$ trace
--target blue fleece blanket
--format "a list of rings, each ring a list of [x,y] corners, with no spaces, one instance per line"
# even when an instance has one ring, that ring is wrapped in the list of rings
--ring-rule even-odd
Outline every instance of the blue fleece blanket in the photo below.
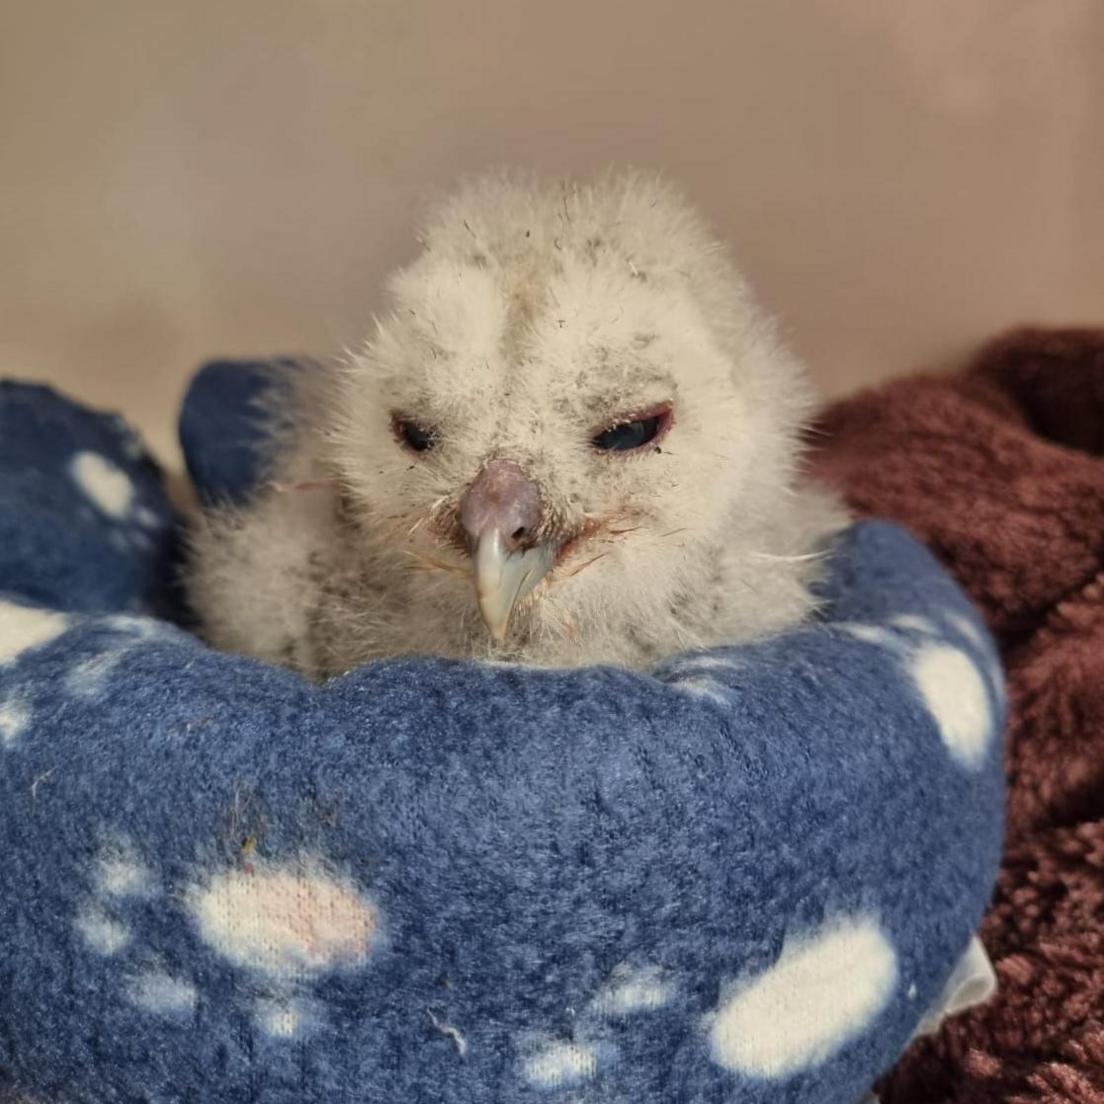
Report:
[[[318,687],[290,672],[210,650],[173,621],[174,520],[155,467],[119,419],[87,410],[42,387],[0,384],[0,1085],[47,1104],[414,1104],[855,1102],[939,1003],[975,929],[994,880],[1002,829],[1002,694],[993,646],[965,599],[919,543],[889,524],[857,524],[838,547],[822,621],[765,643],[676,657],[648,675],[603,667],[560,672],[415,658],[376,663]],[[193,469],[211,494],[240,494],[256,474],[257,439],[247,409],[265,371],[231,366],[204,374],[183,419]]]

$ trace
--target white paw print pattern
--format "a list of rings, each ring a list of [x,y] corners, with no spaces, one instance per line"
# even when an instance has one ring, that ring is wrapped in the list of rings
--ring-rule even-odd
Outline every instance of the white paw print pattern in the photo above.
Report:
[[[204,941],[233,963],[278,981],[299,981],[328,971],[364,965],[373,946],[378,926],[377,911],[350,886],[309,865],[292,867],[254,862],[245,868],[227,870],[189,888],[185,898],[186,907]]]
[[[956,613],[948,615],[948,621],[954,630],[965,639],[981,654],[987,657],[987,668],[989,683],[995,693],[997,701],[1002,707],[1005,703],[1005,679],[999,658],[981,632],[965,617]]]
[[[895,615],[882,624],[848,622],[835,624],[832,628],[862,642],[889,651],[900,659],[902,666],[936,724],[947,751],[961,766],[975,770],[983,764],[990,744],[996,735],[997,713],[1003,701],[1003,676],[998,661],[986,639],[966,617],[954,612],[945,617],[949,632],[932,618],[908,613]]]
[[[800,938],[790,940],[773,966],[734,985],[706,1025],[712,1059],[726,1070],[760,1079],[782,1079],[822,1063],[869,1028],[888,1003],[896,987],[898,971],[896,950],[875,917],[869,915],[835,919]]]
[[[152,618],[122,614],[95,618],[72,616],[0,598],[0,750],[12,750],[31,728],[35,716],[31,703],[33,679],[20,688],[4,677],[23,659],[57,640],[68,631],[79,626],[90,626],[107,630],[110,636],[98,650],[77,660],[64,675],[63,690],[76,697],[92,699],[100,694],[122,659],[129,653],[153,641],[168,640],[191,641],[190,637],[167,623]]]
[[[7,674],[24,656],[52,643],[67,631],[72,622],[65,614],[20,604],[0,597],[0,751],[14,749],[31,726],[33,719],[33,712],[26,689],[21,690],[8,685]]]
[[[24,698],[14,694],[0,698],[0,749],[8,749],[14,747],[31,722],[32,714],[31,708]]]
[[[148,531],[157,528],[159,520],[155,512],[137,502],[137,490],[131,478],[116,463],[99,453],[85,450],[75,454],[70,461],[68,470],[70,477],[97,513],[113,522],[126,525],[128,532],[114,528],[108,536],[110,543],[119,550],[127,550],[128,544],[149,545]],[[128,456],[133,459],[132,451],[128,451]]]
[[[895,615],[889,619],[889,623],[899,630],[927,635],[937,636],[941,633],[935,622],[930,618],[922,615],[906,613]]]
[[[258,861],[242,868],[222,871],[194,884],[185,892],[185,907],[204,942],[229,962],[249,972],[265,991],[254,1005],[254,1021],[265,1034],[276,1039],[296,1039],[308,1034],[322,1019],[321,1007],[309,997],[310,982],[326,974],[363,968],[380,941],[380,917],[376,906],[362,896],[352,884],[325,871],[317,861],[301,861],[291,864]]]
[[[139,858],[130,840],[120,839],[101,848],[92,868],[90,897],[78,910],[73,923],[89,949],[100,955],[115,955],[131,944],[133,935],[129,926],[120,918],[119,913],[127,900],[154,896],[157,891],[152,875]]]
[[[67,673],[64,683],[65,690],[74,697],[93,698],[101,693],[109,677],[130,649],[123,646],[105,649],[75,664]]]
[[[98,453],[89,451],[80,451],[72,457],[69,469],[71,477],[85,495],[103,514],[116,520],[124,520],[129,513],[135,496],[135,488],[129,476],[110,460]]]
[[[93,699],[99,696],[123,659],[129,654],[155,641],[191,642],[191,638],[168,623],[153,618],[120,614],[98,619],[89,623],[110,631],[112,635],[101,649],[75,663],[66,674],[64,684],[65,690],[75,697]]]
[[[614,1020],[634,1015],[638,1013],[655,1011],[668,1005],[675,995],[675,986],[661,971],[654,967],[634,969],[623,967],[616,969],[608,986],[599,993],[590,1006],[592,1012],[601,1018]]]
[[[259,998],[255,1001],[253,1009],[254,1021],[265,1035],[278,1040],[292,1040],[305,1037],[313,1032],[321,1022],[323,1014],[319,1003],[308,998],[291,994],[280,996],[268,996]]]
[[[74,924],[89,950],[98,955],[112,957],[139,946],[135,933],[121,917],[127,903],[137,900],[159,898],[161,891],[153,875],[129,840],[120,839],[101,848],[92,870],[92,897],[76,915]],[[120,972],[120,995],[132,1005],[154,1015],[170,1018],[190,1015],[199,999],[199,992],[188,978],[174,976],[142,955],[142,965],[129,972]]]
[[[193,1013],[201,995],[192,978],[171,974],[141,952],[139,936],[123,918],[126,902],[139,898],[163,900],[165,908],[182,908],[206,946],[250,976],[251,1012],[257,1030],[275,1040],[293,1040],[305,1036],[323,1019],[320,1005],[309,996],[310,982],[330,972],[366,966],[379,939],[379,912],[350,883],[325,871],[316,859],[284,863],[258,861],[240,869],[224,869],[199,878],[181,894],[165,895],[128,839],[104,846],[94,864],[91,894],[73,918],[74,927],[85,946],[96,955],[114,957],[131,950],[141,965],[120,971],[120,997],[145,1012],[170,1018]]]
[[[944,743],[953,758],[967,768],[981,767],[995,725],[986,685],[981,673],[970,657],[959,648],[945,644],[933,644],[920,650],[912,657],[910,668],[913,679],[937,724]]]
[[[87,947],[98,954],[112,955],[117,953],[127,946],[131,939],[131,934],[128,926],[113,918],[99,903],[86,906],[79,911],[74,922]]]
[[[192,1013],[198,1001],[198,991],[192,983],[157,969],[147,969],[130,977],[126,982],[125,991],[130,1002],[143,1010],[163,1016],[173,1016]]]
[[[523,1063],[523,1077],[529,1084],[544,1089],[554,1089],[576,1086],[595,1077],[600,1065],[605,1066],[615,1059],[615,1053],[611,1047],[600,1044],[552,1041],[538,1045]]]
[[[518,1040],[517,1049],[521,1055],[520,1070],[522,1079],[534,1087],[545,1090],[579,1088],[617,1064],[620,1059],[619,1047],[601,1035],[607,1024],[645,1013],[654,1012],[668,1005],[675,995],[675,986],[662,972],[653,967],[636,968],[620,967],[614,973],[610,981],[589,1003],[579,1018],[579,1027],[574,1038],[567,1040],[533,1033]]]
[[[777,961],[769,968],[732,983],[704,1025],[709,1058],[727,1071],[763,1080],[781,1080],[822,1063],[872,1027],[898,986],[898,959],[893,944],[875,916],[862,914],[835,918],[812,931],[788,941]],[[673,981],[657,969],[620,969],[582,1013],[575,1036],[568,1040],[530,1034],[518,1041],[521,1077],[541,1090],[581,1090],[621,1061],[620,1049],[602,1032],[603,1024],[657,1011],[669,1005],[677,992]]]
[[[65,632],[70,626],[70,619],[62,613],[20,604],[0,598],[0,669],[20,659],[24,654],[51,643]]]

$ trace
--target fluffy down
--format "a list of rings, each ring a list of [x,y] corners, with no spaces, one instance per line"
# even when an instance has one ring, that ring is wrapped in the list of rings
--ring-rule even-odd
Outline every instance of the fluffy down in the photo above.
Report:
[[[417,259],[389,279],[390,310],[364,345],[338,364],[305,366],[297,373],[292,425],[275,411],[272,479],[246,507],[211,511],[196,520],[187,579],[193,604],[212,644],[327,677],[374,658],[409,653],[499,659],[551,666],[610,663],[643,668],[671,652],[770,635],[804,619],[814,605],[810,589],[830,537],[846,520],[840,506],[801,482],[799,432],[813,405],[806,377],[703,222],[672,188],[649,176],[623,173],[584,186],[501,173],[471,180],[430,212]],[[490,632],[476,597],[473,539],[460,520],[470,489],[495,462],[522,474],[540,501],[524,546],[547,550],[551,569],[515,603],[502,640]],[[601,433],[662,411],[656,435],[634,449],[598,448]]]

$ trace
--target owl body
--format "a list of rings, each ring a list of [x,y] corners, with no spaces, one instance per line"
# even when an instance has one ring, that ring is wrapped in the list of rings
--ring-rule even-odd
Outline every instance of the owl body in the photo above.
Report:
[[[408,653],[506,660],[549,666],[607,663],[643,668],[676,651],[740,642],[781,631],[807,617],[815,604],[810,590],[845,512],[828,494],[802,483],[800,433],[813,403],[806,378],[701,220],[675,192],[653,178],[628,173],[583,186],[496,173],[470,182],[435,208],[422,235],[422,253],[388,282],[391,307],[368,340],[339,364],[305,367],[295,375],[292,417],[276,431],[272,477],[247,505],[208,512],[194,526],[186,582],[203,630],[214,645],[294,667],[313,677],[327,677],[373,659]]]

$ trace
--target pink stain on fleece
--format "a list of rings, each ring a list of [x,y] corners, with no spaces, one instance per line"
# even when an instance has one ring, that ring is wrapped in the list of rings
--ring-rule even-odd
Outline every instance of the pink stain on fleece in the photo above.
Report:
[[[248,870],[234,869],[215,875],[205,884],[193,887],[187,895],[187,905],[203,938],[225,957],[239,965],[279,977],[299,977],[363,965],[369,957],[379,920],[375,909],[348,884],[314,867],[288,866],[256,863]]]

